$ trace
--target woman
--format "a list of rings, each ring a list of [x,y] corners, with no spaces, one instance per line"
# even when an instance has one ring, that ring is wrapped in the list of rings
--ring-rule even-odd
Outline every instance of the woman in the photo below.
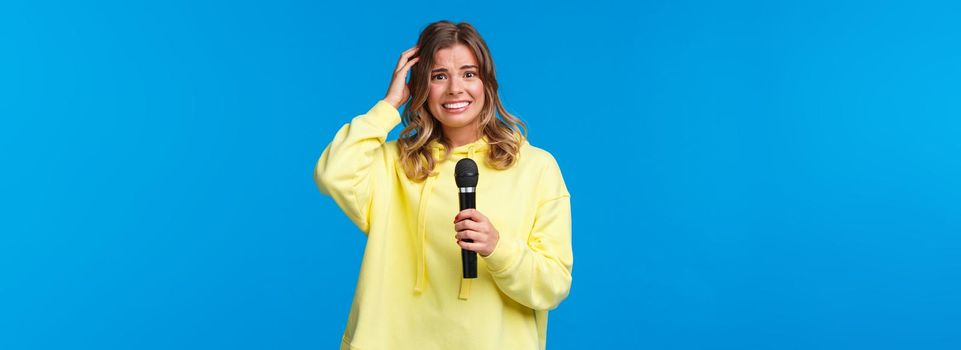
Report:
[[[330,196],[367,237],[362,266],[341,349],[545,349],[547,313],[565,299],[570,289],[572,263],[570,198],[556,161],[548,152],[530,145],[520,130],[527,127],[504,109],[498,96],[494,65],[485,42],[470,24],[442,21],[430,24],[420,35],[417,45],[401,54],[385,97],[366,112],[342,127],[321,155],[314,172],[320,191]],[[475,210],[458,211],[458,190],[453,175],[455,162],[465,157],[473,159],[480,169]],[[477,279],[462,279],[461,249],[478,253]],[[388,132],[401,122],[405,125],[398,140],[385,143]],[[406,103],[402,118],[397,110]],[[409,70],[410,83],[404,83]]]

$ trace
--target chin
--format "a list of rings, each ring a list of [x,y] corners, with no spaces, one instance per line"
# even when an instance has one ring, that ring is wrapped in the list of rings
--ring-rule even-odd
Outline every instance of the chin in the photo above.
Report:
[[[472,111],[468,111],[467,113],[453,114],[449,114],[442,111],[434,111],[435,118],[439,121],[445,126],[450,127],[462,127],[470,124],[476,120],[479,116],[479,113],[475,113]]]
[[[437,118],[443,126],[457,128],[467,126],[475,122],[478,117],[477,115],[466,116],[464,115],[445,115],[441,118]]]

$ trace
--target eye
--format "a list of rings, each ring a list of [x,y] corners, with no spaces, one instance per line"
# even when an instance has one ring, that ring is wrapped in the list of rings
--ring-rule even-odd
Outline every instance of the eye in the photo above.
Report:
[[[440,77],[445,77],[445,75],[443,74],[439,74],[432,76],[433,81],[434,80],[438,80],[436,79]]]
[[[465,73],[465,77],[466,76],[469,78],[476,77],[477,74],[474,72],[469,72]]]

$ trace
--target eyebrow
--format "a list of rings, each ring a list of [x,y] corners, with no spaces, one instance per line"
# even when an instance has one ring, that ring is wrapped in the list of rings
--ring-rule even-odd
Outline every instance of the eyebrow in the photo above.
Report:
[[[479,68],[475,65],[464,65],[459,69],[463,70],[471,68],[475,69]],[[443,72],[447,72],[448,70],[445,68],[439,68],[431,71],[431,73]]]

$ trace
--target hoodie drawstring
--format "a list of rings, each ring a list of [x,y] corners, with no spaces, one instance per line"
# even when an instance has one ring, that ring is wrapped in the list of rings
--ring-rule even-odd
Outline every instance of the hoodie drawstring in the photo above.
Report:
[[[428,176],[423,187],[418,210],[417,221],[418,243],[417,245],[419,250],[417,266],[417,272],[414,290],[417,293],[423,293],[426,282],[426,213],[427,201],[430,196],[435,176]]]

